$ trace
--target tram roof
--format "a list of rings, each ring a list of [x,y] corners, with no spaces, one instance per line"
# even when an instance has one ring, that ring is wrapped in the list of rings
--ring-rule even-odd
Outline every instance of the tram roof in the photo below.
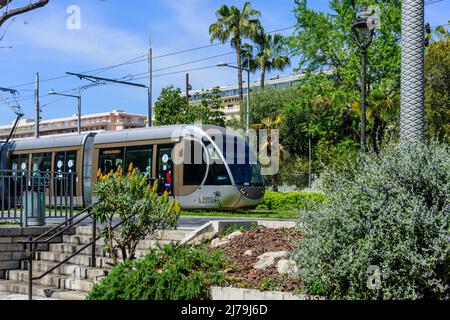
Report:
[[[225,128],[208,125],[199,126],[195,125],[185,125],[181,124],[179,125],[172,125],[152,127],[146,128],[130,129],[118,131],[105,131],[100,133],[95,136],[94,144],[105,144],[121,142],[125,142],[149,140],[168,139],[172,138],[176,140],[183,136],[192,135],[201,138],[207,134],[206,132],[212,129],[216,129],[221,132],[225,132]]]
[[[28,139],[12,141],[9,143],[10,149],[18,151],[23,150],[44,149],[51,148],[70,147],[83,145],[87,137],[93,133],[86,133],[81,135],[77,134],[62,135],[48,136],[42,137],[38,139]]]

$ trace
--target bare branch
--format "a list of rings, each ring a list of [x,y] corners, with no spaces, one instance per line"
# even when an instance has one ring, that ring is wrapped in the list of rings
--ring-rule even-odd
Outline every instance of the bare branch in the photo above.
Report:
[[[1,9],[6,6],[14,0],[0,0],[0,9]]]
[[[8,11],[0,17],[0,27],[9,19],[17,15],[25,13],[39,8],[43,7],[48,4],[49,0],[40,0],[38,1],[25,6]],[[2,8],[1,4],[2,5],[4,6],[9,2],[6,0],[0,0],[0,8]]]

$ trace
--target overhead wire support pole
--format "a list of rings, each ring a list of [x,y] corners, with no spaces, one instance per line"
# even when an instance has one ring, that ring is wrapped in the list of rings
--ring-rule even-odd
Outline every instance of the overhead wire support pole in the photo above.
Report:
[[[39,95],[39,73],[36,73],[35,86],[35,137],[37,140],[40,136],[40,114]]]
[[[149,48],[148,61],[149,75],[148,94],[148,115],[147,124],[148,128],[153,126],[152,111],[152,94],[153,66],[153,57],[151,44]]]

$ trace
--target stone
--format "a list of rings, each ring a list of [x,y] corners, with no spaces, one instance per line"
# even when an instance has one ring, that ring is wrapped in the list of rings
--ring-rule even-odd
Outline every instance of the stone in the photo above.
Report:
[[[274,264],[276,258],[286,257],[287,251],[279,251],[277,252],[268,252],[258,256],[258,260],[254,266],[255,269],[265,269],[270,266]]]
[[[252,250],[248,250],[244,252],[245,257],[246,256],[250,256],[253,255],[253,251]]]
[[[298,275],[298,268],[296,263],[292,260],[282,259],[283,260],[279,260],[277,266],[277,270],[279,274],[285,274],[290,276],[294,276]]]
[[[217,248],[227,244],[231,241],[230,240],[226,240],[218,238],[211,240],[211,248]]]
[[[238,237],[242,236],[243,233],[240,231],[235,231],[228,235],[223,238],[223,239],[227,240],[231,240]]]

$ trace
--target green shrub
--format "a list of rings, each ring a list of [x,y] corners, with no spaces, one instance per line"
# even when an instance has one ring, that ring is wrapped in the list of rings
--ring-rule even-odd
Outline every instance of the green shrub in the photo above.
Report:
[[[344,170],[332,172],[325,177],[324,186],[328,199],[323,205],[310,210],[299,218],[305,238],[299,242],[294,255],[299,267],[299,275],[309,293],[323,295],[333,298],[358,299],[418,299],[423,298],[450,299],[450,150],[448,145],[429,144],[419,144],[407,145],[402,148],[388,147],[378,157],[373,154],[362,156],[361,163],[355,163]],[[374,267],[379,268],[377,274],[370,272]]]
[[[266,190],[264,197],[262,201],[257,208],[257,210],[273,210],[277,211],[282,210],[293,210],[302,209],[308,206],[323,202],[326,198],[326,196],[320,193],[306,192],[295,192],[283,193]]]
[[[222,285],[224,281],[224,274],[221,270],[226,269],[226,261],[221,251],[212,251],[208,246],[203,245],[192,248],[181,247],[176,249],[174,245],[168,245],[163,248],[153,250],[143,259],[126,261],[113,268],[108,275],[95,285],[87,296],[87,300],[182,300],[205,299],[209,298],[209,288],[213,285]]]
[[[116,171],[103,174],[99,169],[98,178],[92,188],[92,193],[98,199],[93,208],[94,217],[101,223],[107,226],[102,231],[106,251],[116,264],[118,260],[118,252],[121,252],[122,260],[134,259],[137,246],[141,240],[159,230],[176,228],[179,217],[180,207],[178,201],[173,200],[169,203],[169,195],[167,191],[161,196],[158,195],[158,184],[157,180],[152,186],[145,175],[141,174],[130,164],[128,172],[124,173],[120,165]],[[120,226],[114,231],[117,217],[121,222]]]

